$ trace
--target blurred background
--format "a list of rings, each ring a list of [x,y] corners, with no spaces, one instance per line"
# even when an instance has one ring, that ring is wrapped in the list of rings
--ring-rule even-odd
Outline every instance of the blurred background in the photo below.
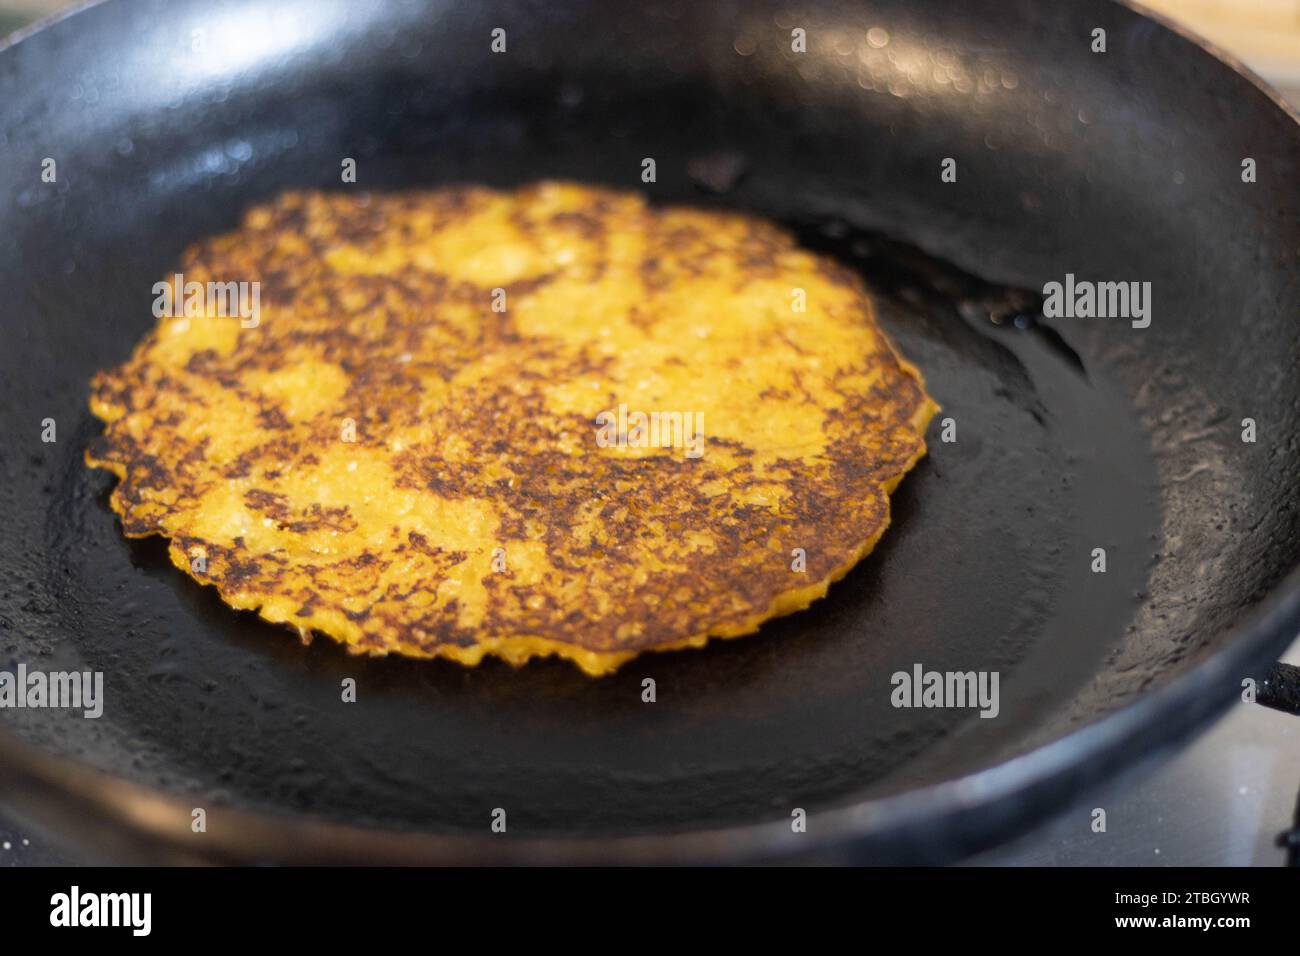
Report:
[[[1293,103],[1300,104],[1300,0],[1147,0],[1145,6],[1185,25],[1239,58],[1286,94]]]

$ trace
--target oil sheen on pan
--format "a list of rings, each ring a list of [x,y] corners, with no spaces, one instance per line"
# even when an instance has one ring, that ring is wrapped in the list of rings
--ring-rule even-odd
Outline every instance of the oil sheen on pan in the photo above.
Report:
[[[636,194],[548,181],[509,193],[464,186],[384,195],[293,192],[249,211],[236,231],[195,244],[183,257],[174,300],[125,363],[93,379],[90,406],[106,427],[87,451],[87,463],[119,476],[110,501],[128,537],[165,535],[176,567],[218,590],[225,603],[310,634],[325,633],[358,653],[448,658],[473,666],[490,654],[519,665],[533,656],[561,655],[593,675],[608,673],[641,652],[683,648],[753,632],[768,618],[804,609],[873,549],[889,523],[889,493],[925,453],[924,430],[936,409],[918,373],[886,341],[859,278],[761,219],[738,213],[650,206]],[[216,301],[238,281],[257,283],[256,309],[242,319]]]

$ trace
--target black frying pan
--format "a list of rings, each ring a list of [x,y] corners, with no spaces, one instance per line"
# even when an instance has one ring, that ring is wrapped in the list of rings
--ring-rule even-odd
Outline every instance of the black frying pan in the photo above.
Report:
[[[1020,828],[1089,784],[1205,725],[1295,636],[1300,620],[1297,472],[1300,467],[1300,127],[1274,93],[1194,40],[1114,2],[559,3],[160,2],[113,0],[25,34],[0,51],[0,278],[3,282],[0,667],[103,670],[109,702],[97,722],[50,709],[0,711],[0,800],[118,858],[312,860],[734,860],[805,854],[878,861],[947,859]],[[168,564],[160,541],[127,542],[105,502],[112,480],[80,463],[96,425],[84,407],[91,373],[122,360],[151,322],[152,285],[196,238],[234,226],[242,208],[287,187],[385,189],[466,180],[502,185],[563,176],[645,190],[655,199],[746,207],[787,223],[808,243],[860,268],[879,294],[884,323],[958,427],[902,484],[883,545],[811,610],[773,623],[749,639],[643,658],[600,681],[553,660],[512,668],[351,658],[324,638],[305,648],[291,634],[232,611]],[[892,708],[890,674],[919,664],[934,670],[999,670],[1001,715]],[[1035,290],[1065,277],[1152,282],[1152,322],[1042,318]],[[339,183],[342,158],[358,160],[358,184]],[[340,703],[342,678],[357,678],[359,702]],[[191,808],[207,808],[207,833],[191,833]],[[641,703],[642,678],[656,678],[658,703]],[[507,834],[489,833],[494,808],[507,810]],[[656,158],[658,182],[641,183],[642,158]],[[809,811],[808,833],[792,833],[793,808]],[[1092,548],[1107,549],[1107,573],[1091,572]],[[57,420],[57,443],[40,442],[42,419]],[[491,53],[491,30],[506,29],[507,53]],[[57,183],[41,182],[43,158],[57,160]],[[957,159],[957,182],[940,181],[945,157]],[[806,30],[807,53],[792,52],[792,29]],[[1242,442],[1242,419],[1255,419],[1259,440]],[[1245,157],[1254,158],[1259,181],[1242,182]],[[1094,28],[1106,30],[1107,52],[1092,52]]]

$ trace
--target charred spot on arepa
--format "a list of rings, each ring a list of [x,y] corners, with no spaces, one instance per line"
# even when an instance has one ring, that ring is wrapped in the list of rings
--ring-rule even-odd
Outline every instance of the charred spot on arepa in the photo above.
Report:
[[[916,370],[898,356],[875,322],[869,297],[855,273],[799,247],[789,234],[754,215],[650,206],[634,194],[564,183],[542,183],[508,193],[470,186],[391,194],[291,192],[249,211],[237,231],[200,242],[181,257],[186,280],[261,282],[261,321],[250,329],[227,317],[162,318],[123,365],[94,377],[90,406],[106,428],[87,450],[87,462],[120,478],[110,500],[128,536],[164,535],[174,563],[232,604],[305,633],[322,632],[362,653],[451,658],[472,665],[488,654],[516,663],[556,653],[594,674],[607,673],[640,652],[690,646],[754,631],[767,618],[806,607],[871,550],[889,522],[889,493],[925,452],[924,430],[935,409]],[[703,415],[703,453],[689,458],[680,447],[611,447],[597,443],[595,421],[619,407]],[[802,573],[790,567],[794,548],[807,554]],[[805,294],[802,312],[790,304],[796,288]]]

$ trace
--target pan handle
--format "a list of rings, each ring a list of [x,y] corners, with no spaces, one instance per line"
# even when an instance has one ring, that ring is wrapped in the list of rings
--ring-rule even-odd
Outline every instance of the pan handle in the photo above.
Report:
[[[1272,665],[1263,681],[1258,684],[1256,702],[1265,706],[1291,714],[1300,715],[1300,666],[1277,662]]]

